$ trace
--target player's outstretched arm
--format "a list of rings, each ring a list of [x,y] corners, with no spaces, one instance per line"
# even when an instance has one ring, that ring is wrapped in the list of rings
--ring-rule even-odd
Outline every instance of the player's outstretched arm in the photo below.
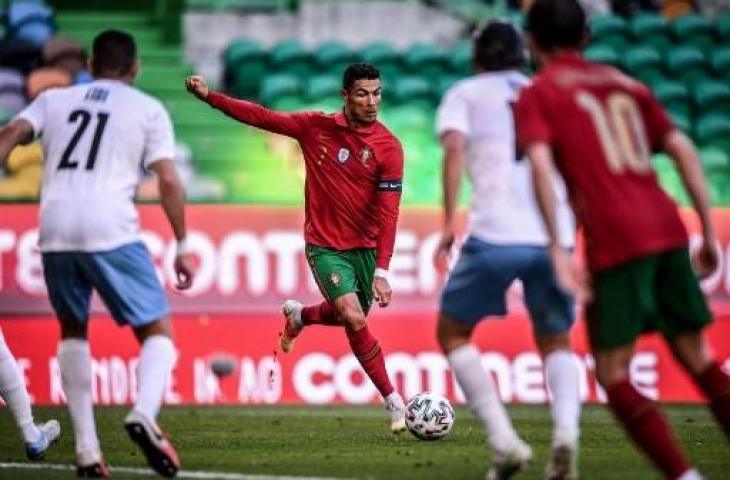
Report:
[[[33,139],[33,129],[30,123],[23,119],[19,119],[12,122],[0,130],[0,166],[4,167],[7,159],[11,151],[18,145],[28,143]]]
[[[689,195],[702,226],[703,242],[694,260],[694,264],[699,277],[703,278],[713,273],[717,265],[718,259],[715,247],[715,235],[710,216],[710,200],[706,181],[698,154],[691,140],[678,129],[673,129],[665,136],[663,145],[664,149],[674,160],[685,188]]]
[[[451,250],[454,240],[454,223],[459,191],[461,184],[464,165],[466,139],[462,132],[450,129],[441,135],[440,140],[443,153],[442,187],[443,193],[443,216],[441,237],[433,258],[434,264],[437,269],[444,271],[448,268]]]
[[[275,133],[289,136],[298,139],[303,136],[307,126],[309,114],[305,112],[294,113],[282,112],[267,108],[254,102],[233,98],[218,92],[211,92],[202,76],[188,76],[185,82],[186,89],[197,97],[230,117],[248,125]]]
[[[158,178],[161,202],[164,211],[173,230],[177,243],[177,253],[174,266],[177,279],[176,289],[185,290],[191,286],[194,274],[192,255],[187,251],[186,238],[184,189],[179,179],[172,160],[164,159],[153,163],[150,168],[157,174]]]

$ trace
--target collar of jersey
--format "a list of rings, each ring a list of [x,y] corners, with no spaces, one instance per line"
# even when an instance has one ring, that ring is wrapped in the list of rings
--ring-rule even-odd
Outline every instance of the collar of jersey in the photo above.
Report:
[[[334,118],[336,124],[340,127],[353,130],[359,133],[370,133],[375,129],[376,121],[371,124],[357,128],[351,128],[348,123],[343,110],[339,112],[335,113]]]

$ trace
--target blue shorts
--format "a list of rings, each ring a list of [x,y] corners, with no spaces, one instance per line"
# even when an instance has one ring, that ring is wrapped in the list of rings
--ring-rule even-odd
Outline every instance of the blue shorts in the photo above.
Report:
[[[45,279],[51,303],[58,316],[64,318],[69,318],[84,324],[88,321],[90,300],[92,289],[96,290],[117,323],[121,325],[128,324],[134,328],[143,326],[163,318],[169,314],[168,300],[157,276],[149,253],[145,245],[139,241],[109,251],[99,252],[66,251],[43,253],[42,258]]]
[[[495,245],[470,236],[462,247],[460,256],[448,279],[441,297],[440,310],[459,323],[473,326],[486,316],[507,314],[505,294],[514,280],[519,279],[523,282],[525,302],[537,334],[555,334],[567,332],[574,322],[574,301],[557,284],[548,251],[545,247]]]

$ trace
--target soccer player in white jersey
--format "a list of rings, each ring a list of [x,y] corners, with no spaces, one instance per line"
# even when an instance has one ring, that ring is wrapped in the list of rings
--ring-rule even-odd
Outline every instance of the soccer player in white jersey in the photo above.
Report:
[[[13,146],[41,137],[45,153],[44,173],[41,193],[39,242],[49,297],[61,325],[61,338],[57,353],[75,437],[78,477],[109,477],[109,471],[102,456],[93,416],[91,359],[87,335],[91,291],[95,289],[118,324],[131,326],[141,346],[137,371],[138,390],[135,405],[125,420],[125,427],[131,439],[139,445],[151,467],[162,476],[174,476],[179,468],[178,454],[156,423],[167,381],[177,357],[172,337],[168,303],[149,254],[140,237],[138,216],[132,200],[143,169],[154,171],[159,179],[162,206],[177,240],[177,253],[174,264],[179,289],[189,288],[193,278],[192,259],[185,246],[184,192],[173,165],[174,141],[170,118],[161,103],[131,86],[138,69],[135,40],[125,32],[110,30],[98,34],[93,43],[92,73],[95,79],[92,83],[45,91],[0,132],[0,161],[4,162]]]
[[[486,316],[507,314],[506,292],[515,279],[522,280],[525,303],[531,318],[536,342],[544,362],[548,386],[552,394],[551,411],[554,423],[553,447],[544,478],[551,479],[575,478],[574,458],[578,442],[580,405],[578,387],[578,370],[569,344],[569,331],[574,321],[573,300],[557,286],[546,247],[548,239],[541,222],[531,187],[529,165],[516,150],[512,108],[519,90],[530,81],[519,71],[525,61],[519,33],[508,23],[491,21],[475,35],[473,61],[477,74],[457,83],[446,92],[437,114],[437,128],[444,154],[443,186],[444,192],[443,231],[434,259],[438,268],[446,270],[454,237],[454,214],[464,166],[473,185],[467,238],[442,294],[437,333],[439,343],[470,406],[484,425],[493,454],[493,463],[486,478],[508,478],[526,466],[532,456],[531,448],[518,437],[502,404],[494,382],[482,366],[480,352],[470,340],[473,329]],[[556,183],[560,204],[563,247],[572,248],[574,235],[573,223],[563,186]]]

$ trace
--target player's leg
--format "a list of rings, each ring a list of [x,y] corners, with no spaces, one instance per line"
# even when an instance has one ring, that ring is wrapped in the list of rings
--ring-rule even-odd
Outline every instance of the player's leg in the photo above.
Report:
[[[39,425],[34,423],[30,400],[22,373],[12,353],[6,343],[2,332],[0,329],[0,396],[10,410],[15,420],[25,444],[26,454],[29,460],[39,460],[43,458],[49,447],[55,443],[60,434],[60,425],[55,419]]]
[[[543,360],[547,385],[551,394],[550,408],[553,421],[553,435],[551,453],[546,469],[545,479],[562,479],[577,478],[577,469],[576,460],[578,447],[579,427],[581,405],[579,395],[579,371],[570,344],[569,334],[574,321],[573,299],[562,291],[557,284],[549,256],[544,248],[530,247],[522,247],[522,255],[528,259],[525,270],[520,274],[523,284],[526,304],[532,320],[536,343]]]
[[[91,285],[81,265],[86,254],[79,252],[54,252],[43,254],[44,275],[51,302],[61,326],[61,340],[58,346],[57,355],[64,390],[74,432],[77,469],[77,475],[84,477],[109,477],[109,472],[102,455],[96,429],[93,408],[92,375],[92,362],[87,335],[88,313],[91,291]]]
[[[728,438],[730,438],[730,379],[714,358],[704,339],[702,332],[705,326],[711,322],[711,315],[695,274],[692,269],[686,248],[662,255],[659,277],[660,326],[672,349],[675,357],[692,377],[697,385],[708,398],[712,412]]]
[[[494,468],[488,473],[496,478],[506,478],[525,466],[532,456],[531,450],[517,435],[501,401],[497,387],[492,377],[482,366],[480,350],[470,341],[472,330],[481,319],[489,315],[502,315],[506,313],[505,292],[516,276],[515,259],[510,257],[505,247],[491,245],[471,237],[464,244],[458,261],[448,279],[441,298],[437,330],[437,339],[462,390],[470,407],[484,426],[488,441],[493,451]]]
[[[163,399],[168,379],[177,359],[177,353],[172,340],[172,330],[169,319],[169,305],[163,289],[159,281],[147,249],[140,241],[106,252],[92,254],[85,266],[93,284],[117,323],[131,326],[141,346],[137,371],[137,394],[135,404],[125,420],[125,427],[130,437],[141,449],[151,467],[161,476],[174,476],[179,468],[179,458],[173,446],[156,421]]]
[[[300,334],[304,327],[311,325],[342,326],[342,321],[338,318],[330,300],[326,295],[327,289],[323,288],[321,281],[315,273],[314,278],[318,285],[320,290],[325,296],[325,300],[317,304],[305,306],[300,302],[293,299],[289,299],[285,301],[281,308],[283,314],[285,318],[283,330],[280,335],[280,346],[285,353],[290,352],[293,348],[296,337]],[[317,270],[314,264],[315,258],[321,258],[321,252],[318,248],[307,245],[305,252],[308,262],[313,273]]]
[[[630,382],[629,369],[635,340],[643,331],[657,327],[652,322],[656,315],[657,300],[656,290],[658,255],[641,259],[595,274],[593,279],[594,302],[586,309],[590,340],[596,363],[596,377],[607,393],[609,407],[635,443],[667,478],[695,478],[696,473],[685,458],[672,434],[669,424],[654,402],[641,394]]]

